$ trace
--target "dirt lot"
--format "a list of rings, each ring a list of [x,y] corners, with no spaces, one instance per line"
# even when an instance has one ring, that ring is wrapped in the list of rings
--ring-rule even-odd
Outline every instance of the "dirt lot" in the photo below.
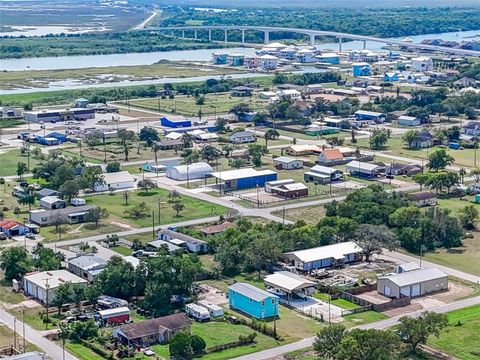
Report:
[[[199,299],[202,300],[206,300],[211,303],[213,304],[220,305],[228,303],[228,300],[226,294],[220,290],[212,286],[204,284],[203,283],[200,287],[203,293],[199,294]]]
[[[380,294],[376,291],[370,291],[372,292],[368,292],[357,295],[360,298],[370,302],[374,304],[380,304],[387,303],[391,300],[389,298],[384,296]]]

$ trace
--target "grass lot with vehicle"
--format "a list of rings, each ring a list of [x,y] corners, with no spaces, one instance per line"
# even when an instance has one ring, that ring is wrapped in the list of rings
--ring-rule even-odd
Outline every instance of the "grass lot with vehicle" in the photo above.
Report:
[[[162,205],[160,210],[161,216],[161,224],[167,224],[225,214],[227,209],[219,205],[209,203],[189,196],[181,195],[180,202],[186,207],[180,213],[178,217],[172,207],[173,203],[166,203],[168,200],[168,191],[163,189],[154,189],[147,192],[139,191],[128,191],[128,205],[126,205],[123,197],[123,193],[103,194],[85,197],[88,204],[93,204],[103,208],[107,209],[112,220],[119,221],[133,226],[144,227],[152,226],[153,219],[158,226],[158,203],[161,199]],[[143,202],[147,204],[148,213],[144,217],[138,218],[133,218],[127,215],[125,211],[133,208]],[[153,210],[156,218],[152,219]]]
[[[448,318],[448,327],[442,331],[439,338],[432,336],[429,338],[428,345],[437,348],[462,360],[478,360],[480,352],[480,305],[454,311],[447,314]]]
[[[194,96],[178,95],[173,99],[135,99],[129,101],[130,105],[141,108],[158,111],[170,114],[176,114],[188,116],[198,116],[199,109],[204,116],[209,115],[228,113],[232,107],[240,103],[246,103],[254,110],[265,110],[269,102],[259,99],[255,96],[249,97],[236,97],[232,96],[228,93],[212,93],[205,95],[203,104],[198,104],[198,100]]]

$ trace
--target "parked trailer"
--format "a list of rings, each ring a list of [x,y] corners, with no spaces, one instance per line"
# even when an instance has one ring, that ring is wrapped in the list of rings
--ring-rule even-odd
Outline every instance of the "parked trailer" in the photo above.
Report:
[[[224,315],[224,309],[219,306],[211,303],[206,300],[200,300],[202,301],[198,301],[198,305],[199,305],[205,308],[209,311],[211,317],[220,317]]]
[[[207,321],[210,319],[210,311],[205,308],[196,304],[191,303],[193,304],[187,304],[185,307],[186,313],[195,319],[195,320],[200,322]]]
[[[97,316],[97,320],[101,322],[105,325],[109,324],[121,324],[130,321],[130,309],[127,307],[118,307],[120,308],[107,309],[98,311]]]

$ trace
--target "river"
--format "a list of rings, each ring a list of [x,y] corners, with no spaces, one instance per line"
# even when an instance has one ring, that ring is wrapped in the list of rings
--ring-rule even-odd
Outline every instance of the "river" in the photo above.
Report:
[[[0,60],[0,69],[9,71],[32,70],[45,70],[72,69],[94,67],[147,65],[151,64],[160,60],[181,61],[209,61],[213,50],[209,49],[202,49],[200,50],[168,51],[164,52],[137,53],[102,55],[72,56],[7,59]],[[408,37],[414,42],[418,43],[425,39],[440,38],[438,39],[458,41],[473,39],[480,39],[480,30],[472,31],[454,32],[413,36]],[[354,50],[363,48],[363,42],[359,41],[343,42],[343,50]],[[253,55],[255,50],[252,48],[240,48],[226,48],[230,52],[238,52],[247,55]],[[328,49],[337,50],[339,45],[335,43],[326,43],[315,46],[320,49]],[[377,51],[381,49],[384,44],[373,42],[367,42],[367,48],[373,51]],[[393,38],[399,40],[404,38]]]
[[[102,55],[73,56],[8,59],[0,60],[0,70],[5,71],[50,70],[87,68],[92,67],[125,66],[150,65],[160,60],[179,61],[209,61],[214,50],[210,49],[202,49],[198,50],[171,51],[161,52],[137,53]],[[28,88],[9,90],[0,90],[0,95],[9,94],[27,93],[41,91],[49,91],[98,87],[106,87],[171,83],[201,81],[211,78],[221,78],[221,76],[208,76],[203,76],[184,78],[172,78],[132,81],[126,80],[117,82],[93,84],[84,84],[71,80],[50,83],[48,88]],[[425,39],[437,39],[458,41],[473,39],[480,39],[480,30],[477,31],[469,31],[422,35],[409,37],[414,42],[420,42]],[[359,41],[343,42],[343,51],[350,50],[363,49],[363,42]],[[247,55],[254,55],[256,49],[252,48],[235,47],[225,49],[226,51],[240,53]],[[260,73],[232,74],[230,78],[253,78],[265,75]],[[325,43],[316,45],[318,49],[338,50],[338,43]],[[384,44],[373,42],[367,42],[367,49],[374,51],[380,50]],[[308,70],[319,71],[317,68],[303,69],[304,72]]]

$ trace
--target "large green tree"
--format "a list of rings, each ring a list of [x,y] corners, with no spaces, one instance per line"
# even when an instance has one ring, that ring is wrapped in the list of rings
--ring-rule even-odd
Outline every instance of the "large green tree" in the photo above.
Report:
[[[14,247],[10,247],[3,250],[0,255],[0,268],[4,271],[6,279],[11,280],[13,279],[20,280],[23,276],[27,272],[31,271],[32,267],[32,260],[27,251],[22,247],[16,246]]]

